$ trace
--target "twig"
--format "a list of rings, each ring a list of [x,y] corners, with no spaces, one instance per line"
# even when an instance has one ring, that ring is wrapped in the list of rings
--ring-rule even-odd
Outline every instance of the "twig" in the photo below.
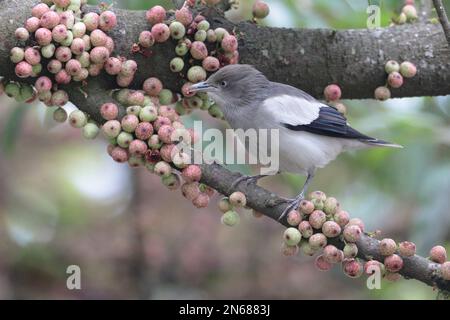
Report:
[[[442,2],[442,0],[433,0],[433,3],[437,13],[444,32],[446,38],[449,45],[450,47],[450,25],[447,14],[445,10],[445,8]]]

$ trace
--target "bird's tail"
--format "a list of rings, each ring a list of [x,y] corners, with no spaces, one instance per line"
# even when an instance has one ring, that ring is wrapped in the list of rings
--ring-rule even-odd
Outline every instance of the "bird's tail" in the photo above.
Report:
[[[384,147],[399,148],[403,148],[403,146],[389,142],[386,141],[373,138],[374,139],[365,139],[359,140],[362,142],[369,145],[379,147]]]

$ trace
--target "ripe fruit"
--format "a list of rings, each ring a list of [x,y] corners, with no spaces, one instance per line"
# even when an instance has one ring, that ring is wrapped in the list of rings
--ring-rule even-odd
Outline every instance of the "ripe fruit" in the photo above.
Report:
[[[333,238],[339,236],[341,233],[341,227],[336,222],[332,221],[327,221],[323,224],[322,229],[323,234],[329,238]]]
[[[49,29],[43,28],[39,28],[35,33],[35,38],[39,45],[44,46],[45,46],[51,43],[52,39],[52,33]]]
[[[147,143],[143,141],[139,140],[134,140],[130,143],[129,148],[129,153],[132,155],[145,155],[148,149]]]
[[[24,61],[21,61],[16,65],[15,70],[16,75],[21,78],[26,78],[31,76],[32,74],[32,66],[28,63]]]
[[[314,205],[311,201],[305,200],[303,200],[300,202],[299,209],[303,214],[307,215],[311,214],[314,210],[315,209]]]
[[[384,239],[380,241],[379,247],[379,251],[381,255],[385,256],[389,256],[395,253],[397,249],[397,245],[395,241],[391,239]]]
[[[416,251],[416,246],[414,243],[407,241],[405,241],[400,243],[398,248],[399,252],[400,255],[404,257],[410,257],[415,255]]]
[[[102,130],[104,134],[106,137],[111,139],[115,138],[120,134],[121,130],[121,125],[119,121],[115,120],[109,120],[103,125]],[[126,162],[128,160],[127,158]]]
[[[343,252],[334,246],[332,245],[328,245],[324,248],[323,253],[324,259],[328,262],[333,264],[341,262],[344,258],[344,256]]]
[[[143,89],[148,95],[153,96],[158,96],[161,91],[163,88],[163,86],[160,80],[156,78],[149,78],[144,82],[143,87]]]
[[[166,10],[161,6],[155,6],[153,7],[147,11],[146,16],[147,19],[150,24],[153,25],[160,23],[161,23],[165,20],[166,16]]]
[[[400,271],[403,267],[403,259],[399,256],[395,254],[394,254],[385,258],[384,263],[385,266],[387,271],[391,272],[395,272],[393,273]]]
[[[152,124],[148,122],[140,122],[136,128],[135,133],[136,137],[141,140],[148,140],[152,135],[154,131]]]
[[[287,220],[288,224],[292,226],[298,226],[300,223],[302,219],[301,213],[296,210],[293,210],[288,213]]]
[[[281,249],[283,255],[286,256],[293,256],[297,255],[299,250],[298,246],[289,246],[285,243],[283,242]]]
[[[415,76],[417,74],[417,70],[416,66],[413,63],[406,61],[400,65],[400,72],[404,78],[411,78]]]
[[[187,26],[193,21],[193,17],[190,9],[185,7],[184,7],[179,10],[176,10],[175,15],[176,20],[182,24],[182,25]]]
[[[43,77],[40,77],[36,80],[35,85],[34,85],[38,93],[41,93],[46,91],[50,91],[52,87],[52,83],[51,79],[45,76],[41,76]]]
[[[96,64],[102,65],[106,62],[110,55],[108,49],[105,47],[100,46],[92,49],[90,53],[90,58],[93,63]]]
[[[254,4],[253,3],[252,11],[253,17],[257,19],[263,19],[269,15],[270,11],[269,5],[265,3],[266,2],[260,0],[256,0]]]
[[[388,87],[383,86],[379,86],[375,91],[374,95],[377,100],[383,101],[387,100],[391,98],[391,92]]]
[[[241,192],[235,192],[231,194],[229,198],[231,204],[236,207],[245,207],[247,203],[246,195]]]
[[[316,258],[315,263],[316,268],[321,271],[327,271],[331,270],[333,265],[330,263],[326,261],[324,255],[321,255]]]
[[[129,157],[128,151],[120,147],[114,147],[111,152],[111,156],[115,162],[124,163],[128,161]]]
[[[169,27],[165,24],[161,23],[157,23],[159,24],[156,24],[152,27],[151,32],[156,42],[161,43],[162,43],[168,40],[171,34]]]
[[[321,233],[315,233],[317,234],[313,234],[309,239],[309,242],[310,246],[314,249],[319,249],[325,247],[327,244],[327,240],[326,236]]]
[[[182,170],[182,176],[186,182],[199,182],[201,179],[202,172],[200,167],[197,165],[188,165],[187,167]]]
[[[429,257],[431,261],[442,264],[443,263],[447,260],[447,256],[446,249],[442,246],[435,246],[430,250]]]
[[[52,94],[51,100],[51,104],[55,106],[64,106],[68,101],[69,100],[67,92],[63,90],[58,90]]]
[[[291,227],[292,228],[287,228],[284,233],[284,239],[285,243],[289,246],[295,246],[299,244],[301,239],[301,234],[299,230],[295,228]]]
[[[393,88],[399,88],[402,86],[404,82],[403,77],[400,73],[396,72],[392,72],[388,77],[388,81],[389,85]]]
[[[139,43],[142,47],[147,48],[148,48],[154,45],[155,41],[155,40],[151,32],[149,31],[142,31],[139,37]]]
[[[222,48],[226,51],[224,52],[232,52],[230,53],[237,51],[238,47],[238,42],[236,37],[228,34],[229,35],[225,35],[221,43]]]
[[[111,58],[108,58],[104,65],[105,69],[106,72],[111,75],[117,75],[121,72],[122,68],[122,63],[120,59],[113,57],[109,57]]]
[[[356,242],[360,239],[362,231],[361,230],[357,225],[348,225],[344,228],[343,235],[345,240],[352,243]]]
[[[341,90],[339,86],[335,84],[331,84],[326,87],[324,91],[324,96],[327,101],[336,101],[340,99],[342,94]]]
[[[403,7],[402,11],[406,16],[408,20],[408,21],[412,22],[418,19],[418,15],[417,10],[414,5],[410,5],[408,4]]]
[[[84,16],[83,21],[88,31],[92,31],[98,28],[99,22],[99,16],[98,14],[93,12],[89,12]]]
[[[314,210],[309,217],[309,222],[313,228],[317,229],[321,229],[323,225],[326,221],[326,216],[324,212],[320,210]]]
[[[443,279],[448,281],[449,279],[450,281],[450,262],[444,262],[441,266],[441,274]]]
[[[109,31],[113,29],[117,24],[117,18],[115,13],[111,11],[108,10],[101,13],[99,19],[99,24],[100,28],[104,31]]]
[[[350,219],[349,213],[348,212],[343,210],[339,210],[334,216],[334,221],[337,223],[343,228],[349,223]]]
[[[202,64],[203,68],[207,71],[209,72],[213,72],[217,71],[220,67],[220,63],[218,59],[214,57],[207,57],[203,60]]]
[[[29,38],[29,32],[26,28],[20,27],[21,28],[17,28],[15,32],[15,37],[20,41],[27,41]]]
[[[313,235],[313,231],[312,227],[308,221],[301,221],[299,225],[298,224],[298,228],[301,233],[302,237],[306,239],[311,237]]]
[[[348,259],[350,260],[345,260],[342,264],[344,274],[352,278],[357,278],[361,276],[362,274],[363,268],[359,262],[357,260],[353,259]]]
[[[208,51],[205,44],[203,42],[199,41],[194,41],[191,46],[190,49],[190,53],[194,59],[198,60],[202,60],[206,58],[208,55]]]
[[[381,275],[385,274],[385,266],[380,262],[376,260],[370,260],[365,263],[363,269],[365,274],[370,275],[374,274],[374,273],[379,271]]]

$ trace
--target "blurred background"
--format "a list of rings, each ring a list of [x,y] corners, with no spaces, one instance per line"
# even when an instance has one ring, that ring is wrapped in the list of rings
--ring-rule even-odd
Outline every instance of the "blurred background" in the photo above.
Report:
[[[356,280],[346,278],[337,266],[329,273],[317,272],[310,257],[285,258],[280,252],[283,228],[267,218],[255,219],[250,212],[242,212],[241,224],[234,229],[220,225],[220,214],[216,208],[217,197],[206,210],[197,210],[177,192],[167,191],[157,178],[142,169],[133,169],[115,163],[106,155],[106,141],[100,138],[93,142],[84,141],[79,130],[72,129],[68,124],[58,125],[53,122],[50,111],[43,104],[22,105],[3,97],[0,101],[0,299],[61,298],[188,299],[435,299],[437,293],[431,288],[413,280],[402,280],[394,284],[383,282],[381,290],[367,290],[364,278]],[[363,132],[404,145],[404,150],[373,150],[344,155],[318,174],[312,188],[322,190],[340,200],[342,206],[354,216],[364,219],[368,230],[382,230],[382,234],[398,241],[409,240],[416,242],[419,254],[426,256],[433,245],[444,244],[449,250],[450,199],[450,97],[397,99],[382,103],[371,100],[347,101],[349,121]],[[365,28],[367,0],[271,0],[271,14],[264,23],[275,26],[302,27]],[[261,184],[285,196],[291,196],[300,188],[304,178],[285,176],[263,180]],[[70,265],[80,265],[82,290],[69,291],[66,287],[66,268]],[[126,0],[113,2],[115,7],[145,10],[156,4],[170,5],[169,1]],[[387,26],[394,12],[399,10],[403,1],[384,1],[368,1],[382,6],[382,26]],[[251,0],[240,0],[241,8],[230,13],[230,19],[238,20],[250,18]],[[206,114],[199,112],[184,120],[203,119],[206,126],[226,129],[225,123],[214,120]],[[249,167],[234,168],[249,174]]]

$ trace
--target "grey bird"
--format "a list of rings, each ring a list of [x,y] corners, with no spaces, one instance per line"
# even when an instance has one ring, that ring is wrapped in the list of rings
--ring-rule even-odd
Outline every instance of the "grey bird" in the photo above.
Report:
[[[280,217],[280,221],[290,211],[298,208],[318,168],[323,168],[341,153],[349,150],[360,149],[368,147],[384,147],[403,148],[399,145],[377,139],[365,135],[350,127],[345,117],[334,108],[319,101],[300,89],[287,85],[270,81],[260,72],[250,65],[230,65],[221,69],[211,76],[207,81],[195,84],[190,87],[191,92],[207,92],[212,99],[218,104],[224,114],[226,120],[233,129],[279,129],[279,161],[280,171],[308,176],[299,195],[293,199],[289,201],[289,205]],[[234,187],[245,180],[255,182],[263,176],[245,177],[236,180]]]

